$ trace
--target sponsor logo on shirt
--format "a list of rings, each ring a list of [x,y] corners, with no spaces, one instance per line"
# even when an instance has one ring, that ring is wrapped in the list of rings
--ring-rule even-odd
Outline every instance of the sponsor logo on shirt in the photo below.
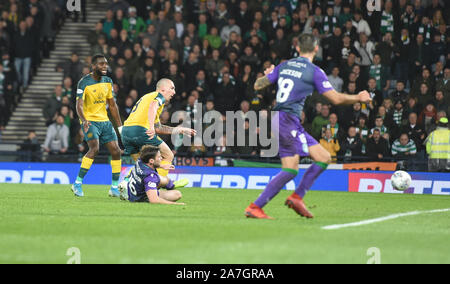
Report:
[[[330,82],[329,81],[325,81],[324,83],[323,81],[323,87],[327,89],[332,88],[332,86]]]

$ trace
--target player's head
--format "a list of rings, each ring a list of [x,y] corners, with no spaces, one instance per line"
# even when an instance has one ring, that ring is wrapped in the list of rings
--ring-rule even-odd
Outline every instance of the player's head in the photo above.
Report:
[[[167,102],[169,102],[176,93],[175,88],[175,86],[172,80],[164,78],[157,82],[156,88],[157,90],[156,91],[163,95]]]
[[[155,169],[161,166],[162,157],[159,149],[160,148],[149,145],[147,145],[142,147],[140,155],[140,160],[147,165]]]
[[[301,55],[308,55],[313,54],[313,55],[317,54],[317,53],[319,49],[319,44],[316,38],[311,34],[301,34],[299,37],[298,43],[297,50],[300,54]]]
[[[92,57],[92,70],[94,74],[94,75],[101,76],[106,76],[107,74],[108,63],[106,58],[105,56],[100,54],[97,54]]]

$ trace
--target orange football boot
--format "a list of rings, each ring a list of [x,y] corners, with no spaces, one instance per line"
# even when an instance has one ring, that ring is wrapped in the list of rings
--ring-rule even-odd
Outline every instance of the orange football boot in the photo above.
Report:
[[[275,219],[265,214],[265,212],[259,207],[253,203],[249,205],[245,211],[245,214],[247,218],[264,219]]]
[[[305,204],[304,204],[303,200],[298,194],[294,193],[292,195],[288,197],[285,203],[285,205],[292,209],[297,213],[302,216],[308,218],[314,218],[313,214],[308,211]]]

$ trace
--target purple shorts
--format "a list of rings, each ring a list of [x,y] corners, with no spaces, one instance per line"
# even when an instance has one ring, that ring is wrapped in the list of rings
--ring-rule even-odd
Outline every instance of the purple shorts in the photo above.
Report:
[[[284,112],[280,111],[275,113],[272,119],[272,130],[275,135],[279,135],[279,154],[280,158],[291,157],[297,155],[301,157],[310,156],[309,147],[319,144],[312,136],[305,131],[301,123],[299,118],[291,114]]]

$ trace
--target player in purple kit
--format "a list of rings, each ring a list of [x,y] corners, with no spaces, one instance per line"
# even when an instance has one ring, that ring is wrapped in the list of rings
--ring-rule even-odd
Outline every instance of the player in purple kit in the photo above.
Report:
[[[167,177],[159,176],[157,170],[161,165],[162,157],[158,147],[147,145],[147,146],[142,147],[140,157],[130,172],[130,179],[126,188],[119,187],[122,200],[127,200],[131,202],[144,202],[164,204],[169,204],[186,205],[183,203],[176,203],[177,200],[181,199],[181,192],[173,189],[177,188],[177,184],[172,181]],[[160,190],[160,188],[164,188],[168,190]]]
[[[298,175],[298,168],[300,157],[309,156],[315,161],[305,173],[301,182],[292,195],[287,198],[285,204],[303,217],[313,218],[312,214],[308,211],[303,201],[305,195],[315,181],[326,169],[331,161],[331,156],[314,138],[305,131],[300,122],[300,117],[306,98],[316,90],[335,105],[352,104],[359,102],[367,103],[371,101],[370,95],[366,90],[356,95],[350,95],[339,93],[334,90],[326,75],[322,69],[316,66],[312,62],[319,49],[318,43],[311,34],[303,34],[299,37],[298,50],[300,57],[284,62],[276,67],[272,66],[265,71],[265,75],[257,80],[254,87],[258,91],[278,82],[278,91],[274,111],[277,111],[272,120],[272,131],[279,136],[279,153],[282,163],[282,170],[267,186],[263,193],[245,211],[245,215],[250,218],[267,219],[273,219],[265,214],[262,209],[271,199],[275,197],[284,186]]]

